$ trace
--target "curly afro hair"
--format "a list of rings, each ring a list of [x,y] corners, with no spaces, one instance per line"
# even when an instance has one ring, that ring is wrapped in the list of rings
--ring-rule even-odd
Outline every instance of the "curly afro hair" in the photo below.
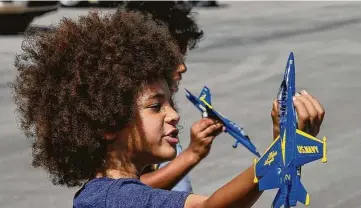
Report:
[[[33,158],[33,167],[44,167],[49,173],[54,185],[78,186],[94,175],[96,169],[106,166],[105,155],[105,141],[102,134],[107,131],[116,131],[124,127],[134,118],[135,110],[134,103],[138,92],[144,84],[149,84],[163,78],[172,86],[171,75],[176,67],[183,62],[183,58],[177,45],[165,26],[155,22],[148,16],[135,11],[109,13],[108,15],[93,13],[80,17],[77,21],[64,18],[53,32],[41,33],[34,36],[27,36],[22,45],[23,52],[16,57],[15,63],[18,73],[14,81],[10,85],[14,91],[14,98],[21,124],[21,128],[32,142]]]
[[[181,50],[185,55],[187,48],[191,50],[195,48],[200,40],[203,36],[203,31],[199,27],[195,21],[194,17],[191,12],[192,6],[186,2],[164,1],[130,1],[123,6],[129,11],[139,11],[143,13],[150,13],[155,21],[164,23],[167,25],[170,32],[177,42]]]

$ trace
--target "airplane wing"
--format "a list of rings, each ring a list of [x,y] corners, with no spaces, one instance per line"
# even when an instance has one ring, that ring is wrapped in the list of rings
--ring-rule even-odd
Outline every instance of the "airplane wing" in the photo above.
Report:
[[[301,166],[305,164],[322,158],[322,162],[327,162],[326,151],[326,137],[324,137],[323,141],[306,133],[302,131],[297,129],[296,132],[296,149],[295,153],[294,162],[295,166]]]
[[[282,169],[282,157],[281,140],[278,136],[276,139],[261,157],[258,161],[255,162],[255,175],[254,182],[259,184],[259,190],[265,190],[277,188],[282,188],[283,181],[281,173]],[[259,176],[261,179],[258,181]]]
[[[277,169],[279,168],[282,162],[282,161],[281,140],[279,136],[278,136],[265,152],[260,158],[259,160],[255,162],[255,181],[253,182],[257,183],[258,181],[258,177],[262,177],[267,175],[268,174],[274,175],[275,171],[279,171]]]

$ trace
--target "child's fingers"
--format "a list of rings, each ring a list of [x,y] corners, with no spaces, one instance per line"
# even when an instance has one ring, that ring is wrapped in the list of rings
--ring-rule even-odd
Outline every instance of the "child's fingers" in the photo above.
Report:
[[[203,131],[207,128],[215,123],[212,119],[207,118],[203,118],[201,119],[195,123],[192,127],[192,131],[195,132],[199,132]]]
[[[275,111],[273,112],[277,113],[279,109],[278,108],[278,102],[276,97],[275,100],[274,98],[272,105],[273,103],[272,107],[272,111]]]
[[[301,100],[296,97],[298,96],[294,96],[293,99],[296,110],[298,117],[298,129],[304,131],[309,121],[309,115],[307,110],[304,104]]]
[[[200,137],[205,137],[203,138],[210,136],[215,136],[219,134],[219,132],[220,134],[223,126],[223,124],[221,123],[217,123],[215,124],[214,124],[210,126],[200,133]]]
[[[278,124],[279,118],[278,116],[279,112],[277,99],[275,99],[274,98],[273,103],[271,114],[272,120],[274,125],[277,124]]]
[[[193,125],[194,129],[198,131],[202,131],[209,127],[210,126],[216,123],[221,123],[218,119],[212,118],[203,118],[201,119]]]
[[[222,132],[225,132],[226,131],[226,127],[224,125],[222,128]]]
[[[319,123],[319,125],[321,125],[324,117],[325,111],[321,104],[310,94],[305,90],[302,90],[301,93],[303,95],[309,99],[312,103],[316,109],[317,111]]]
[[[296,93],[296,97],[303,102],[304,106],[305,106],[309,116],[308,121],[309,119],[310,125],[308,130],[310,134],[314,135],[318,133],[318,128],[319,124],[318,119],[318,114],[316,109],[312,102],[305,96],[298,93]]]
[[[273,101],[271,115],[272,120],[273,124],[273,134],[275,140],[279,134],[280,131],[279,126],[279,105],[276,97]]]

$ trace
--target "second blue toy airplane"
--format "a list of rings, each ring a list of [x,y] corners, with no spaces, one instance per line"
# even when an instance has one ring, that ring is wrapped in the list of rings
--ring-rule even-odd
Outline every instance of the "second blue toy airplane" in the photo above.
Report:
[[[222,121],[226,130],[226,132],[230,134],[231,136],[235,138],[236,142],[233,146],[235,149],[239,143],[243,145],[250,151],[258,157],[260,157],[260,155],[256,148],[252,143],[243,128],[239,126],[235,123],[231,121],[218,112],[214,110],[214,109],[211,103],[211,94],[209,88],[205,86],[202,90],[200,96],[198,97],[195,96],[190,92],[186,89],[186,96],[193,104],[193,105],[201,111],[203,117],[208,117],[208,116],[216,118]]]
[[[279,189],[271,207],[280,208],[283,204],[285,208],[296,206],[298,201],[308,206],[310,199],[309,195],[301,182],[301,166],[305,164],[322,158],[322,162],[326,162],[326,136],[321,140],[297,129],[297,123],[296,114],[293,102],[293,97],[295,94],[295,66],[293,53],[291,53],[287,62],[284,78],[279,91],[280,117],[280,134],[262,156],[259,160],[255,159],[255,177],[254,182],[259,184],[259,190],[265,190],[277,188]]]

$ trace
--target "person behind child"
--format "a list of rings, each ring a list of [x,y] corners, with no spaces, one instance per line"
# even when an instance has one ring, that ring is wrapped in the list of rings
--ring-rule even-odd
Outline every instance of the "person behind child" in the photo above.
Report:
[[[177,158],[171,161],[167,161],[163,163],[147,166],[143,171],[141,177],[141,181],[146,184],[156,188],[192,192],[191,182],[188,174],[207,154],[211,147],[211,144],[199,142],[201,138],[196,137],[199,130],[197,121],[192,127],[192,132],[190,135],[190,144],[182,153],[182,146],[178,142],[177,146]],[[203,31],[197,23],[192,13],[192,7],[186,2],[182,2],[167,1],[163,2],[149,1],[130,1],[124,6],[127,11],[138,11],[144,14],[150,13],[154,21],[164,23],[167,27],[170,33],[175,40],[183,55],[187,56],[188,51],[196,48],[203,35]],[[315,106],[320,106],[318,102],[312,96],[301,93],[299,98],[295,102],[296,108],[302,116],[298,121],[300,124],[300,128],[315,136],[313,129],[320,129],[321,123],[315,122],[319,118],[312,115],[315,113],[322,115],[323,108],[315,109]],[[174,74],[175,85],[171,88],[173,92],[177,92],[182,79],[182,75],[188,71],[184,63],[178,66]],[[274,133],[274,139],[279,135],[279,122],[277,102],[275,102],[272,111],[272,117]],[[304,129],[305,123],[309,123],[310,130]],[[189,151],[193,149],[201,149],[205,151]],[[310,102],[316,104],[310,106]]]
[[[116,12],[103,16],[93,13],[80,17],[78,21],[63,19],[54,32],[38,34],[25,40],[22,47],[23,53],[17,56],[15,65],[19,73],[11,86],[14,91],[14,97],[23,130],[33,143],[33,165],[47,170],[54,184],[70,187],[79,186],[88,181],[77,194],[74,200],[74,207],[247,207],[251,207],[256,198],[249,198],[249,193],[258,192],[257,185],[253,183],[254,174],[253,165],[208,197],[187,192],[163,190],[150,187],[140,181],[140,174],[145,166],[171,160],[176,156],[175,146],[179,142],[177,126],[180,118],[175,110],[170,87],[174,85],[173,73],[177,66],[183,62],[183,56],[165,27],[154,22],[149,17],[136,12]],[[210,144],[222,130],[222,123],[204,117],[199,124],[201,130],[197,133],[201,142]]]

